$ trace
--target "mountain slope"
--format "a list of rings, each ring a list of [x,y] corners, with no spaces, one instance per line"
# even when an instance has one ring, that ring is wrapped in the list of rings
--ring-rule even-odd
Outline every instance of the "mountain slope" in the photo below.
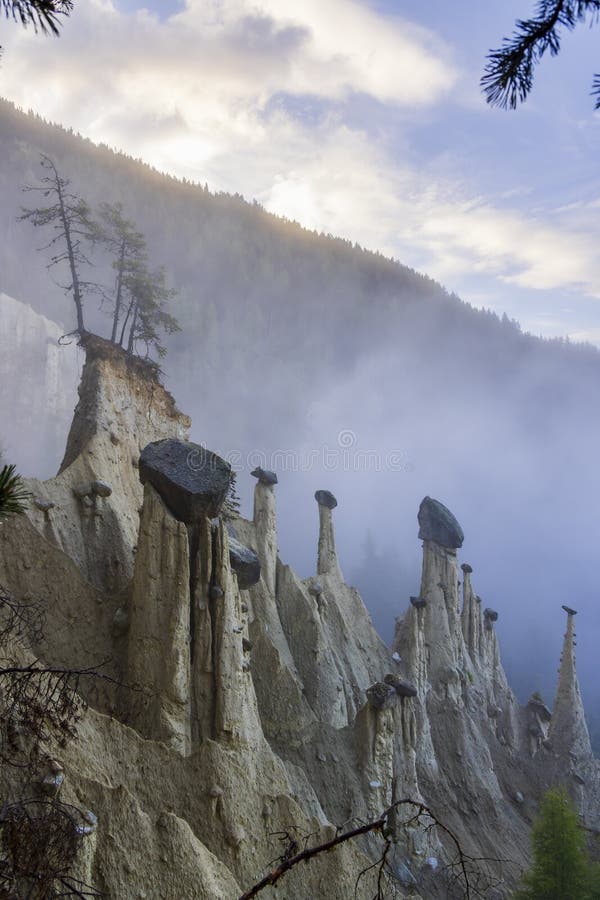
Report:
[[[183,332],[170,338],[165,370],[167,383],[194,421],[192,436],[227,455],[241,472],[260,464],[277,469],[286,487],[279,516],[282,555],[306,572],[313,555],[310,525],[314,489],[331,486],[346,511],[339,537],[340,556],[347,573],[360,568],[365,534],[370,530],[379,551],[396,559],[386,583],[365,573],[360,586],[381,631],[388,637],[417,573],[414,512],[423,494],[437,495],[455,509],[469,536],[469,553],[480,562],[480,586],[488,603],[504,611],[499,625],[510,651],[506,662],[523,696],[534,689],[553,691],[555,653],[561,642],[561,603],[567,600],[587,614],[591,637],[600,638],[595,602],[596,578],[599,427],[593,415],[600,378],[600,355],[594,348],[540,340],[522,333],[514,323],[465,304],[431,280],[389,260],[332,237],[310,233],[237,197],[211,194],[206,188],[183,183],[1,103],[0,108],[0,289],[67,325],[72,316],[68,301],[46,273],[44,255],[34,252],[44,239],[15,218],[24,199],[19,186],[38,180],[40,152],[48,153],[77,190],[93,202],[118,199],[147,236],[155,263],[165,263],[179,293],[176,310]],[[581,656],[580,671],[587,707],[592,706],[593,659]],[[101,331],[109,323],[89,300],[89,324]],[[107,260],[98,259],[93,276],[111,282]]]
[[[600,763],[591,753],[575,669],[573,611],[569,610],[558,696],[551,712],[537,697],[521,708],[506,680],[495,630],[496,613],[482,606],[461,550],[462,530],[449,510],[427,497],[419,508],[422,572],[413,603],[405,603],[391,649],[378,638],[359,593],[345,583],[335,549],[335,531],[346,515],[325,491],[317,495],[319,511],[317,575],[303,580],[277,557],[277,504],[288,489],[262,474],[254,484],[254,517],[226,521],[218,488],[224,465],[189,473],[175,463],[200,451],[185,441],[190,423],[148,368],[99,338],[85,339],[86,358],[63,468],[54,479],[27,482],[34,496],[24,515],[0,530],[0,581],[19,602],[44,598],[44,626],[15,634],[41,662],[78,670],[100,659],[103,677],[76,682],[91,706],[77,728],[61,731],[49,721],[29,767],[16,766],[38,720],[24,715],[28,700],[5,711],[8,724],[0,782],[4,800],[38,788],[44,771],[63,773],[53,795],[86,815],[75,875],[109,897],[232,898],[299,849],[321,843],[400,804],[388,825],[296,867],[263,895],[298,900],[384,897],[453,900],[474,893],[501,900],[510,896],[528,859],[528,832],[547,786],[564,783],[591,831],[599,828]],[[6,868],[24,857],[36,873],[45,855],[23,853],[33,831],[13,829]],[[444,827],[414,813],[423,801]],[[53,826],[51,848],[61,847],[61,833]],[[12,632],[8,626],[1,635],[5,653]],[[247,555],[257,553],[250,578]]]

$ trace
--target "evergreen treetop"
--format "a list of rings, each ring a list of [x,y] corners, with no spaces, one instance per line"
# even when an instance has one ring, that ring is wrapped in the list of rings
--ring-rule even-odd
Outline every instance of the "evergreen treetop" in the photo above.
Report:
[[[592,893],[591,877],[592,871],[587,859],[584,833],[580,825],[578,815],[573,803],[563,788],[557,788],[547,792],[542,800],[539,819],[534,826],[532,834],[533,866],[523,879],[523,887],[515,895],[514,900],[591,900],[599,895]]]

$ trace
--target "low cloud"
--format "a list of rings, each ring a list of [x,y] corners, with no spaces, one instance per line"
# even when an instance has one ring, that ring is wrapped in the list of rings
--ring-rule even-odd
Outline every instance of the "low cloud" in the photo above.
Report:
[[[358,0],[258,0],[189,0],[184,10],[163,21],[149,11],[124,14],[109,0],[91,0],[76,7],[58,42],[16,27],[7,28],[0,92],[21,105],[173,173],[261,201],[268,210],[298,220],[307,227],[342,235],[427,272],[466,296],[469,277],[476,273],[510,289],[557,291],[600,297],[600,271],[594,238],[595,200],[528,212],[519,207],[520,196],[477,197],[475,184],[458,184],[434,158],[415,163],[410,127],[422,114],[435,115],[436,104],[447,103],[461,76],[450,49],[428,31],[395,17],[384,16]],[[390,130],[381,127],[381,108],[401,117]]]
[[[593,228],[574,227],[563,215],[551,208],[530,215],[517,209],[497,208],[485,201],[456,198],[452,203],[430,190],[428,194],[424,192],[418,204],[417,213],[403,230],[402,237],[423,251],[429,258],[429,272],[444,280],[466,271],[486,272],[497,276],[504,282],[528,289],[577,291],[600,298],[600,268]]]

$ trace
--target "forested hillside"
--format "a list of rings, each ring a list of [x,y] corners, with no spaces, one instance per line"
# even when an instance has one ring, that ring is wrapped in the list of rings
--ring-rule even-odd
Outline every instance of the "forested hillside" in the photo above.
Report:
[[[585,615],[595,607],[598,538],[600,428],[593,418],[600,379],[600,353],[593,347],[539,339],[522,333],[516,323],[470,306],[424,275],[332,236],[311,233],[237,196],[211,193],[207,187],[182,182],[18,110],[5,100],[0,103],[0,291],[27,303],[70,330],[74,319],[69,299],[46,271],[42,235],[16,219],[25,198],[20,186],[38,181],[40,152],[48,154],[90,204],[118,200],[146,237],[156,265],[165,264],[177,296],[172,308],[183,329],[167,339],[165,377],[181,408],[194,417],[193,437],[233,457],[244,499],[248,492],[248,470],[256,458],[279,469],[281,554],[306,572],[312,565],[316,535],[313,490],[331,487],[340,501],[337,517],[341,562],[347,576],[357,579],[380,629],[389,637],[394,617],[417,587],[416,509],[424,494],[437,496],[457,513],[467,537],[463,556],[478,561],[478,585],[487,585],[485,603],[500,610],[500,633],[511,634],[507,665],[524,694],[537,688],[551,694],[562,625],[561,603],[568,601]],[[580,671],[587,707],[592,705],[593,644],[600,636],[594,625],[581,643]],[[87,301],[88,326],[107,335],[109,324],[92,296]],[[110,284],[109,262],[98,254],[93,276]]]
[[[0,144],[3,162],[0,177],[2,199],[0,270],[4,292],[30,302],[36,309],[69,325],[73,313],[61,290],[49,281],[44,265],[50,254],[35,257],[34,248],[44,243],[43,237],[15,219],[22,205],[38,199],[21,193],[21,186],[37,184],[42,173],[39,165],[40,151],[54,159],[75,190],[95,205],[105,199],[122,201],[126,211],[145,234],[157,260],[166,263],[178,294],[176,310],[183,331],[170,342],[169,377],[180,371],[210,381],[226,365],[227,375],[220,383],[221,397],[231,384],[236,398],[254,382],[254,360],[260,358],[262,368],[295,387],[317,387],[325,376],[336,377],[382,345],[395,344],[417,328],[450,327],[459,308],[472,318],[471,328],[494,334],[497,319],[468,309],[430,279],[343,240],[308,232],[294,223],[276,218],[239,196],[213,195],[208,189],[159,174],[142,163],[93,144],[31,116],[25,116],[4,100],[0,106]],[[297,422],[299,409],[291,409],[284,390],[269,398],[278,405],[267,413],[269,422],[276,418],[280,426]],[[243,429],[262,437],[265,421],[259,410],[251,409]],[[108,332],[109,322],[100,317],[93,297],[86,314],[96,330]],[[178,389],[181,405],[195,401],[196,391],[180,385]],[[110,273],[100,262],[101,271],[91,276],[110,281]],[[29,259],[25,273],[21,261]]]

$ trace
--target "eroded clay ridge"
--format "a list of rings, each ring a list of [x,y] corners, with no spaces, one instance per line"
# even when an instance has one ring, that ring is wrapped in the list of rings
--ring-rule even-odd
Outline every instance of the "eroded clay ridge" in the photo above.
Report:
[[[0,582],[18,597],[44,598],[48,617],[44,638],[30,650],[52,664],[79,666],[101,662],[120,685],[92,683],[86,690],[90,707],[76,737],[63,748],[48,747],[64,771],[63,799],[93,810],[98,819],[79,862],[82,878],[100,885],[109,897],[234,898],[256,881],[279,851],[274,834],[293,827],[319,841],[350,820],[371,818],[403,795],[423,800],[457,834],[470,856],[512,861],[487,864],[504,881],[497,896],[508,896],[527,857],[529,831],[542,791],[556,783],[566,783],[589,827],[600,828],[598,760],[593,759],[575,670],[573,609],[567,608],[567,630],[554,709],[536,695],[522,708],[506,681],[495,629],[498,612],[487,607],[475,590],[471,565],[458,559],[465,536],[453,515],[439,501],[425,497],[418,514],[423,551],[422,579],[411,598],[397,598],[398,620],[392,648],[382,642],[357,591],[345,583],[335,544],[334,521],[344,508],[326,488],[317,491],[316,575],[303,581],[278,557],[276,508],[277,474],[255,469],[254,519],[231,518],[223,502],[228,474],[226,463],[188,440],[190,423],[158,381],[158,372],[89,337],[79,399],[60,474],[46,482],[30,481],[33,498],[27,516],[0,528]],[[452,853],[442,833],[398,826],[390,864],[400,895],[444,898],[449,895],[443,867]],[[377,858],[379,844],[366,840],[346,845],[285,876],[275,896],[299,899],[352,897],[358,873]],[[361,880],[357,896],[367,898],[375,892],[376,869]],[[5,793],[11,795],[11,772],[2,770]]]

